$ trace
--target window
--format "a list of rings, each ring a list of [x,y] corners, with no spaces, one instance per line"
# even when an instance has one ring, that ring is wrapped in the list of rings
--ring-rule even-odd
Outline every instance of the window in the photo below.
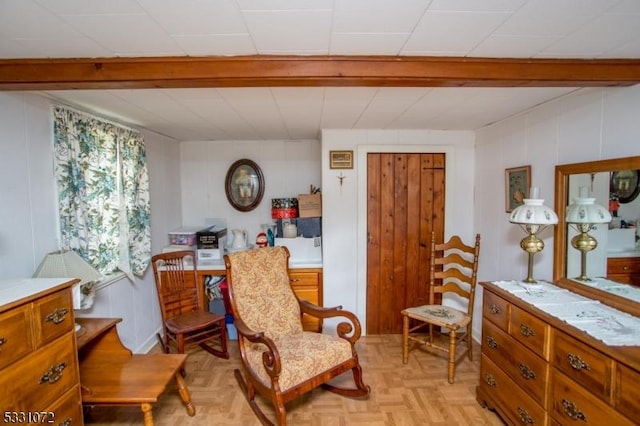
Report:
[[[149,184],[143,135],[139,132],[66,108],[54,107],[54,158],[60,221],[61,248],[75,250],[105,276],[121,270],[133,280],[132,274],[141,276],[149,264],[150,256],[150,217]]]

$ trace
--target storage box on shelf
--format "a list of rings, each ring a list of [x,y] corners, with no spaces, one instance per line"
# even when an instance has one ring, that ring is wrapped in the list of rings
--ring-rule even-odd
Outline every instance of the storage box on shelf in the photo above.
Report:
[[[316,194],[300,194],[298,197],[298,210],[300,218],[311,218],[322,217],[321,193]]]

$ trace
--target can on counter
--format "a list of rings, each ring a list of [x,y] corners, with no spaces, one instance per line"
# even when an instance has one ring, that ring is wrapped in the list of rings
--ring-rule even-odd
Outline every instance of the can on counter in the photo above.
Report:
[[[298,218],[298,199],[294,197],[295,198],[272,198],[272,219],[281,219]]]

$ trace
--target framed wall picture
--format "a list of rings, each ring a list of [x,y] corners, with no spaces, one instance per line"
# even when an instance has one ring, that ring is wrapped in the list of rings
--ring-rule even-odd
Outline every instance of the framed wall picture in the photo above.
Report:
[[[621,204],[629,203],[636,199],[640,192],[640,170],[619,170],[611,172],[610,179],[610,198],[616,198]]]
[[[505,170],[505,204],[506,212],[510,213],[517,207],[524,204],[523,200],[529,196],[529,189],[531,186],[531,166],[528,165],[519,167],[509,168]]]
[[[330,169],[353,169],[353,151],[349,150],[350,151],[330,151]]]
[[[227,198],[230,204],[237,210],[245,212],[255,209],[260,203],[263,197],[265,184],[263,175],[259,166],[253,161],[246,159],[241,159],[233,163],[228,170],[225,181],[225,190]]]

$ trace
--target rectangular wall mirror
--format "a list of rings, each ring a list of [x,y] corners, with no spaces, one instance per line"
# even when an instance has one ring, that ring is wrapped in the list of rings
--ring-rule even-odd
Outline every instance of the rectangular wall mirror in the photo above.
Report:
[[[554,231],[554,281],[567,288],[640,317],[640,246],[637,242],[638,228],[630,225],[638,225],[640,218],[640,199],[637,195],[640,189],[637,179],[633,179],[635,171],[640,170],[640,156],[555,166],[555,206],[559,221]],[[578,232],[574,227],[567,224],[565,220],[567,206],[577,197],[581,187],[587,188],[589,197],[595,198],[595,202],[615,213],[611,224],[598,224],[590,233],[598,243],[597,247],[587,253],[586,272],[593,280],[585,282],[579,280],[581,265],[581,252],[572,247],[571,240]],[[621,183],[620,178],[628,180]]]

